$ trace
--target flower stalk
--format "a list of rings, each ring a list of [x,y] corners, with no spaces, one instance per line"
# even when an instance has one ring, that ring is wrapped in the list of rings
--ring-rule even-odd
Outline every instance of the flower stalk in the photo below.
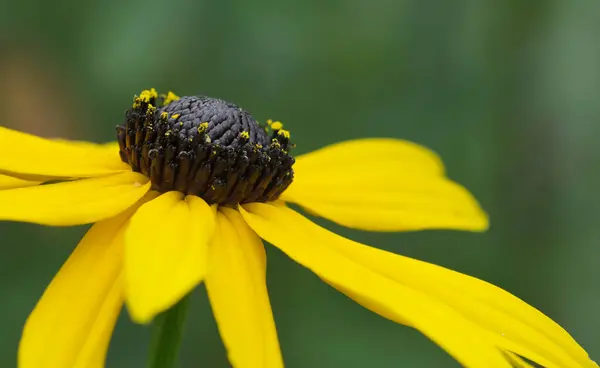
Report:
[[[184,325],[189,303],[189,294],[168,310],[162,313],[155,318],[153,324],[153,331],[148,368],[171,368],[175,367],[179,353],[180,344],[182,339]]]

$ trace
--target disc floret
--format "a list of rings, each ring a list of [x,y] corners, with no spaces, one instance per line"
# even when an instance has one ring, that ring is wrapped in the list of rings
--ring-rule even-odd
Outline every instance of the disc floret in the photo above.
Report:
[[[130,165],[132,169],[149,177],[154,190],[165,192],[173,190],[202,197],[209,203],[232,206],[241,203],[271,201],[277,199],[293,180],[293,157],[288,154],[290,133],[283,129],[281,122],[268,121],[266,126],[259,125],[248,112],[226,101],[202,96],[179,97],[171,92],[162,96],[153,89],[143,91],[135,97],[131,108],[126,112],[125,123],[117,127],[121,159]]]

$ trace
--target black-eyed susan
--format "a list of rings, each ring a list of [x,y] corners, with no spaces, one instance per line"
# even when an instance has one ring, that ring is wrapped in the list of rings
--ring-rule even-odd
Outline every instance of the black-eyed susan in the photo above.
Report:
[[[479,231],[487,229],[488,219],[474,198],[462,187],[446,178],[441,161],[434,153],[413,143],[392,139],[363,139],[335,144],[293,159],[290,153],[290,136],[279,121],[261,127],[245,110],[221,100],[204,97],[159,96],[151,89],[136,97],[123,125],[117,128],[118,143],[105,145],[45,139],[0,127],[0,219],[59,226],[95,223],[46,290],[25,325],[19,349],[19,367],[102,367],[116,318],[125,303],[134,322],[146,323],[178,302],[203,281],[232,366],[240,368],[281,367],[283,363],[265,282],[266,260],[261,237],[361,305],[389,319],[417,329],[468,368],[528,366],[523,357],[547,367],[598,367],[564,329],[525,302],[486,282],[444,268],[363,245],[333,234],[285,205],[294,202],[310,212],[349,227],[375,231],[403,231],[440,228]]]

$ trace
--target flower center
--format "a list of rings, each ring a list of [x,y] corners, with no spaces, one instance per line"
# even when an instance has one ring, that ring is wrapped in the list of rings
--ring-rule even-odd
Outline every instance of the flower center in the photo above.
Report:
[[[135,171],[144,174],[151,180],[153,189],[163,193],[174,190],[201,197],[210,204],[234,206],[239,203],[265,202],[277,199],[293,180],[293,158],[288,153],[290,133],[283,129],[280,122],[270,122],[264,126],[259,125],[249,113],[229,102],[202,96],[188,96],[179,98],[171,92],[167,95],[158,96],[155,89],[143,91],[140,95],[135,97],[132,108],[127,111],[125,124],[117,127],[121,159]]]

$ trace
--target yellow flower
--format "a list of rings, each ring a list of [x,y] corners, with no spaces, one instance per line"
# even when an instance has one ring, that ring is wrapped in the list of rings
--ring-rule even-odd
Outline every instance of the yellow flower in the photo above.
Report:
[[[280,122],[261,127],[244,110],[223,101],[202,97],[169,98],[166,105],[153,89],[140,94],[127,114],[125,124],[117,128],[118,143],[106,145],[45,139],[0,127],[0,219],[59,226],[95,223],[46,290],[25,325],[19,349],[19,367],[102,367],[116,318],[125,303],[134,322],[146,323],[176,303],[203,281],[231,363],[235,368],[279,367],[283,364],[265,282],[266,260],[261,237],[319,276],[322,280],[370,310],[396,322],[417,329],[468,368],[528,366],[521,356],[547,367],[598,367],[564,329],[525,302],[486,282],[441,267],[360,244],[331,233],[285,205],[294,202],[311,213],[352,228],[376,231],[404,231],[434,229],[486,230],[488,218],[466,189],[446,178],[441,161],[434,153],[413,143],[392,139],[363,139],[335,144],[294,159],[290,155],[289,133]]]

